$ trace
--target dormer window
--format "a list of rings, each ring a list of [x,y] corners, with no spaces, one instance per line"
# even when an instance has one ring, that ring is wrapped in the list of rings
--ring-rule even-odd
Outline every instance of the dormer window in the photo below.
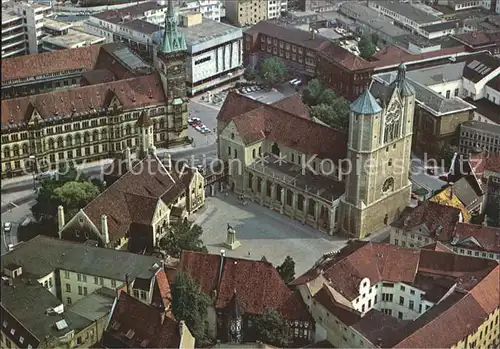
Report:
[[[233,141],[235,137],[234,133],[231,133],[231,138]]]
[[[10,335],[15,335],[15,330],[13,327],[10,332],[12,334]]]
[[[114,330],[118,330],[120,328],[121,324],[117,321],[113,321],[111,325],[111,328]]]
[[[6,320],[4,320],[2,325],[3,325],[4,328],[6,328],[8,324]]]
[[[125,338],[132,339],[134,337],[135,333],[135,331],[131,329],[129,329],[125,336],[127,337]]]

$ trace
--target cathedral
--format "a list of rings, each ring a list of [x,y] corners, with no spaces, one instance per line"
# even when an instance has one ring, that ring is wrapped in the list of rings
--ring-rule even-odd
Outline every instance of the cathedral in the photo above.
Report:
[[[59,163],[70,162],[78,164],[122,155],[126,147],[140,151],[142,138],[138,136],[140,129],[136,122],[147,113],[154,131],[151,140],[156,147],[169,148],[188,144],[188,110],[186,94],[186,44],[184,36],[178,29],[171,0],[165,19],[165,29],[163,39],[155,54],[153,66],[149,65],[122,43],[115,43],[9,58],[2,61],[2,87],[9,89],[9,95],[2,97],[2,112],[1,127],[2,147],[1,170],[2,178],[22,175],[28,172],[38,173],[57,169]]]
[[[397,79],[391,84],[384,85],[376,81],[350,106],[349,129],[346,133],[316,122],[310,117],[308,108],[302,103],[300,95],[296,94],[269,105],[231,91],[218,116],[218,157],[229,164],[229,188],[261,204],[331,235],[341,231],[357,238],[363,238],[375,231],[383,229],[396,219],[410,201],[411,189],[409,174],[411,159],[411,144],[415,99],[415,92],[406,80],[406,68],[403,63],[398,69]]]

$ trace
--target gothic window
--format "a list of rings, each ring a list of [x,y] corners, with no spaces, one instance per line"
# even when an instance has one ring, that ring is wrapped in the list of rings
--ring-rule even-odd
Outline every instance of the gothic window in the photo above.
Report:
[[[64,147],[64,144],[62,136],[61,138],[60,136],[57,140],[57,144],[58,148],[60,148]]]
[[[130,124],[129,124],[127,125],[126,126],[126,134],[129,135],[132,133],[132,129]]]
[[[23,154],[28,154],[29,152],[29,147],[27,143],[24,143],[22,146],[22,150]]]
[[[384,143],[390,142],[395,139],[400,137],[400,129],[401,109],[399,104],[395,103],[388,109],[385,121]]]
[[[14,145],[13,148],[13,155],[15,156],[19,156],[19,147],[18,145]]]
[[[72,144],[72,139],[71,135],[68,135],[66,138],[66,142],[67,146],[71,146]]]
[[[75,141],[76,145],[80,145],[81,143],[81,134],[77,133],[75,136]]]
[[[93,133],[93,141],[98,141],[99,139],[99,134],[97,130],[94,130]]]
[[[55,143],[53,138],[50,138],[48,141],[48,148],[50,149],[54,149],[54,143]]]
[[[394,178],[390,177],[385,180],[385,181],[382,188],[383,193],[386,193],[393,190],[394,188]]]
[[[10,149],[9,147],[5,147],[3,153],[4,151],[4,156],[5,158],[9,158],[10,156]]]
[[[107,130],[105,129],[104,128],[101,132],[102,139],[107,139]]]
[[[86,143],[90,142],[90,134],[89,132],[85,132],[84,135],[84,143]]]

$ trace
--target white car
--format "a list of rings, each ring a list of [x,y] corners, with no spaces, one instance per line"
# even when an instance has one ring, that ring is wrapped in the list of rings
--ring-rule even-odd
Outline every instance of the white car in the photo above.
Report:
[[[9,222],[5,222],[4,225],[4,231],[6,232],[10,232],[12,227],[12,224]]]
[[[197,131],[201,131],[201,127],[199,126],[195,126],[195,128]]]

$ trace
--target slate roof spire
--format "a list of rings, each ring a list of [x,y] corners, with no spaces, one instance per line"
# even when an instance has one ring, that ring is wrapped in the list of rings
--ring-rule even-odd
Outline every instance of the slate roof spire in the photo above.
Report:
[[[177,17],[174,11],[173,1],[169,0],[168,5],[167,12],[165,16],[165,19],[163,39],[161,46],[160,51],[164,53],[171,53],[181,51],[183,51],[187,49],[185,38],[183,33],[178,30],[177,21]]]
[[[401,96],[406,97],[416,94],[414,89],[407,80],[406,77],[406,65],[402,62],[398,68],[398,71],[396,79],[394,83],[395,83],[401,95]]]
[[[363,115],[372,115],[378,113],[382,111],[382,109],[373,96],[367,88],[350,106],[351,111]]]

